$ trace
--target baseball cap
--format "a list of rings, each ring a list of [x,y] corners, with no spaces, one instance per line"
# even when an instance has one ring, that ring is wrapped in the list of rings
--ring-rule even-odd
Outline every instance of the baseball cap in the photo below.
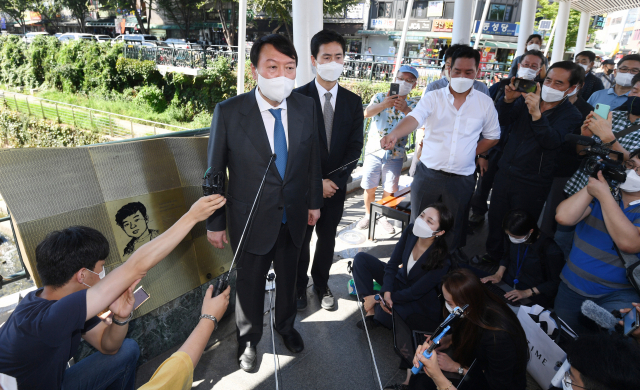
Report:
[[[398,72],[406,72],[410,73],[414,75],[417,80],[419,77],[418,71],[414,67],[406,65],[402,65],[404,66],[401,66]]]

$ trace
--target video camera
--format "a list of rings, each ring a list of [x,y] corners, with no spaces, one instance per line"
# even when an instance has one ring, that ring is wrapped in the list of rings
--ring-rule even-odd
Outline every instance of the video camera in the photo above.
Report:
[[[596,178],[598,171],[602,171],[603,176],[612,189],[617,189],[618,185],[626,181],[626,169],[624,165],[624,157],[623,153],[611,149],[596,143],[594,138],[571,134],[567,134],[564,141],[588,147],[584,149],[579,153],[585,160],[583,167],[584,172],[590,176]],[[615,159],[610,156],[615,156]]]

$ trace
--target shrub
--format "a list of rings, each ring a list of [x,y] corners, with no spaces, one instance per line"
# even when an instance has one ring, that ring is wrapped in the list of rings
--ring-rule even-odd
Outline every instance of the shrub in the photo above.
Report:
[[[144,84],[155,83],[161,79],[162,77],[155,67],[155,62],[151,61],[142,61],[121,57],[117,59],[116,66],[116,71],[126,79],[126,84],[131,87]]]
[[[167,103],[165,99],[163,93],[161,89],[154,85],[144,86],[138,91],[137,95],[134,99],[135,103],[143,105],[147,105],[153,109],[153,111],[160,113],[164,111],[167,107]]]

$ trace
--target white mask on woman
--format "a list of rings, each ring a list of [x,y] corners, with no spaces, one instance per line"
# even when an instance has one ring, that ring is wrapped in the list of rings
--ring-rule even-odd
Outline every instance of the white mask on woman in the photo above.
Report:
[[[619,85],[623,87],[628,87],[632,86],[632,80],[634,76],[633,74],[629,73],[622,73],[618,71],[615,77],[615,81],[617,85]]]
[[[528,240],[531,234],[531,232],[524,237],[522,238],[514,238],[513,236],[509,235],[508,235],[511,242],[515,244],[519,244],[523,243]]]
[[[399,86],[399,91],[398,95],[401,96],[405,96],[409,94],[413,86],[412,83],[407,82],[407,81],[396,79],[395,82],[400,85]]]
[[[278,103],[289,97],[295,86],[295,81],[284,76],[269,79],[262,77],[258,72],[258,86],[261,93],[267,98]]]
[[[627,176],[625,182],[620,184],[619,188],[626,192],[640,192],[640,177],[633,168],[626,171]]]
[[[323,64],[317,64],[316,68],[317,72],[322,79],[326,81],[333,82],[338,80],[343,71],[344,65],[333,61],[332,62]]]
[[[452,313],[454,309],[449,303],[445,301],[445,306],[449,313]]]
[[[540,50],[540,45],[534,43],[532,44],[527,45],[527,51],[536,50]]]
[[[431,238],[437,231],[432,230],[424,219],[418,217],[414,223],[413,229],[413,233],[416,237],[423,238]]]
[[[450,83],[451,87],[455,92],[459,93],[463,93],[467,91],[472,87],[475,80],[464,77],[457,77],[455,78],[451,78]]]

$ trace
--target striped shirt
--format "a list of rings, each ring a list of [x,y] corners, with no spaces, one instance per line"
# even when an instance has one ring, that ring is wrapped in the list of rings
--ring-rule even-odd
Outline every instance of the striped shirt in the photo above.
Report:
[[[588,182],[588,176],[581,167],[574,174],[565,185],[564,192],[571,196],[583,188]],[[628,118],[628,113],[623,111],[612,111],[612,131],[614,135],[630,126],[640,124],[640,118],[633,123],[630,122]],[[640,130],[636,130],[617,140],[623,148],[629,152],[631,152],[640,147]],[[598,143],[602,143],[599,137],[594,135],[593,137]]]
[[[563,269],[560,277],[571,289],[582,296],[596,298],[621,290],[632,288],[626,276],[626,269],[624,263],[617,253],[612,239],[608,232],[604,222],[601,204],[598,200],[594,199],[591,212],[584,220],[577,224],[572,248],[566,264]],[[640,227],[640,201],[633,202],[625,209],[621,200],[620,205],[625,215],[635,226]],[[640,254],[636,255],[640,258]]]

